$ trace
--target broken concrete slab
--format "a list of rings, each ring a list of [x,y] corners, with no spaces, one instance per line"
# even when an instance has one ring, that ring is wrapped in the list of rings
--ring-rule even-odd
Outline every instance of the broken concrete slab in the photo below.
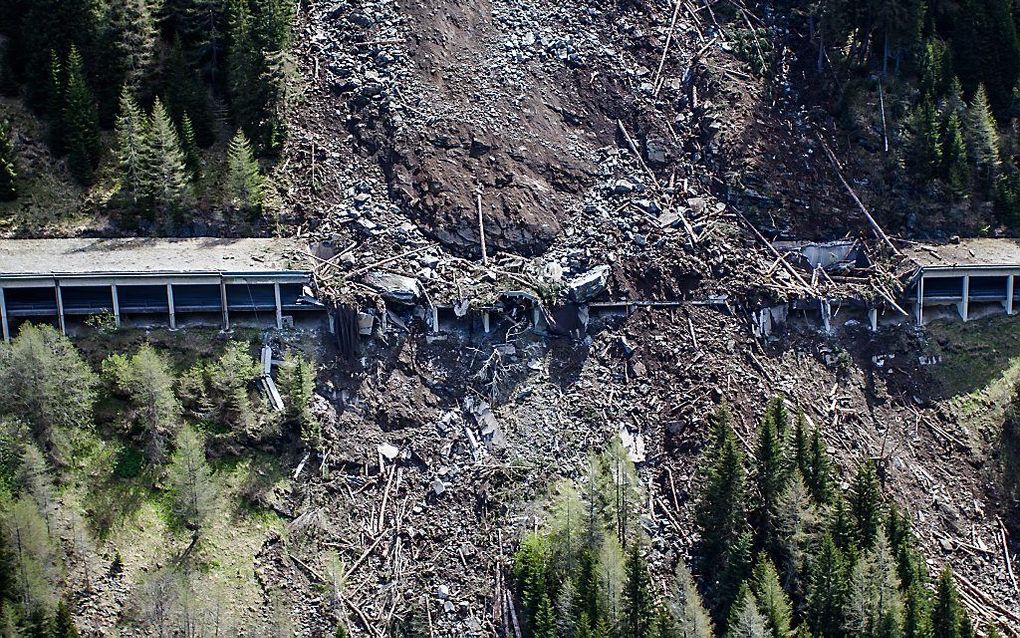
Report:
[[[569,298],[576,303],[583,303],[591,300],[603,292],[607,286],[611,268],[607,265],[600,265],[569,281],[567,285],[567,290]]]
[[[414,304],[421,296],[421,288],[417,279],[399,274],[382,271],[374,271],[365,275],[364,283],[377,291],[385,300],[405,304]]]

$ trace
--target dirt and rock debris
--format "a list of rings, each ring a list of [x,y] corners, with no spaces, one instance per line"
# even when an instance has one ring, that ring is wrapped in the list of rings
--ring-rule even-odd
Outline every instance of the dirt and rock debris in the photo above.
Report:
[[[410,635],[457,636],[507,635],[503,620],[514,612],[505,572],[518,533],[536,524],[532,504],[555,479],[583,473],[588,456],[623,431],[644,448],[639,470],[650,491],[648,519],[654,569],[665,573],[694,541],[691,519],[706,414],[723,400],[734,404],[740,438],[750,447],[755,423],[767,399],[780,393],[820,427],[844,475],[867,459],[879,463],[888,497],[908,508],[933,570],[950,562],[959,575],[965,602],[979,620],[1020,627],[1020,595],[1007,564],[1015,545],[1000,521],[1006,507],[987,456],[990,434],[967,429],[930,390],[931,373],[917,358],[925,337],[905,325],[869,332],[862,322],[846,322],[834,337],[795,308],[784,333],[755,337],[754,309],[791,300],[857,299],[895,314],[902,283],[886,248],[873,239],[865,217],[837,176],[824,150],[834,126],[796,103],[791,50],[779,56],[779,78],[766,85],[736,48],[734,31],[769,21],[737,3],[602,2],[309,0],[301,6],[296,54],[307,91],[278,175],[289,187],[280,222],[314,244],[318,289],[340,307],[372,316],[322,368],[318,411],[325,423],[326,449],[302,466],[274,506],[290,518],[286,534],[267,539],[255,563],[260,584],[281,588],[299,632],[319,636],[339,620],[355,635],[379,636],[399,625]],[[776,237],[838,239],[864,238],[874,263],[847,274],[797,268],[768,242]],[[567,338],[536,329],[527,309],[540,307],[546,329],[557,306],[585,306],[585,325]],[[451,307],[454,327],[438,330],[429,308]],[[720,27],[723,8],[736,18]]]

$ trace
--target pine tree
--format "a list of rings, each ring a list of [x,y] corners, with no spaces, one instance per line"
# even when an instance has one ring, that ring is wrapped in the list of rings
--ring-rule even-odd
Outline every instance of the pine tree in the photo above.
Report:
[[[8,393],[4,402],[0,404],[0,413],[21,419],[29,425],[35,438],[53,458],[62,460],[69,449],[69,436],[73,429],[90,425],[95,394],[96,378],[77,350],[67,338],[48,325],[24,324],[16,338],[9,344],[0,344],[0,384]]]
[[[904,597],[904,609],[903,638],[932,638],[931,613],[931,604],[929,592],[917,578],[906,589]]]
[[[947,566],[940,574],[936,587],[935,598],[931,613],[931,625],[934,636],[938,638],[964,638],[964,626],[965,612],[960,601],[951,569]]]
[[[239,129],[232,139],[228,149],[228,169],[226,190],[230,198],[231,205],[238,209],[259,212],[263,203],[263,189],[262,178],[250,144],[243,131]]]
[[[943,152],[941,128],[939,122],[938,111],[933,100],[925,98],[915,110],[914,119],[914,160],[920,179],[930,179],[936,177],[943,162]]]
[[[182,149],[185,159],[185,163],[189,173],[189,178],[193,181],[201,178],[201,158],[199,148],[196,140],[195,133],[191,118],[186,112],[181,119],[181,139]]]
[[[133,202],[137,204],[139,199],[146,197],[144,176],[146,167],[143,162],[148,142],[147,138],[148,134],[146,118],[134,99],[129,88],[125,86],[121,93],[119,114],[116,119],[115,130],[117,141],[117,150],[122,184],[130,194]]]
[[[750,585],[760,611],[764,617],[770,638],[789,638],[791,633],[792,617],[792,609],[790,600],[780,583],[778,574],[775,567],[767,557],[761,555],[754,569]]]
[[[50,49],[50,56],[45,94],[46,110],[48,123],[47,140],[50,147],[55,155],[63,155],[65,151],[65,135],[64,114],[66,99],[66,78],[65,67],[55,50]]]
[[[143,190],[147,195],[157,216],[157,222],[165,227],[170,227],[182,210],[190,201],[191,193],[187,178],[187,169],[177,132],[160,100],[157,98],[154,104],[149,124],[143,156],[144,177],[142,181]]]
[[[896,566],[884,534],[880,533],[873,550],[865,553],[852,567],[848,591],[848,602],[845,615],[845,627],[850,634],[879,638],[901,638],[903,622],[903,608],[899,590],[900,584],[896,572]]]
[[[557,638],[555,619],[547,590],[543,590],[540,596],[535,614],[532,634],[533,638]]]
[[[766,628],[766,622],[759,610],[756,598],[746,582],[740,588],[729,617],[726,638],[765,638],[770,635]]]
[[[655,613],[655,607],[647,565],[643,556],[640,542],[631,542],[625,565],[626,578],[623,594],[623,630],[620,634],[625,638],[644,638],[648,635]]]
[[[517,583],[523,607],[524,616],[531,627],[535,626],[540,607],[544,599],[545,603],[549,603],[547,580],[547,545],[544,537],[538,534],[530,534],[524,538],[514,557],[514,576]]]
[[[144,345],[130,358],[114,355],[104,360],[103,373],[109,378],[117,391],[127,397],[134,413],[135,422],[140,426],[145,436],[147,457],[150,463],[159,464],[166,461],[168,442],[174,439],[179,428],[182,410],[173,390],[175,379],[165,358],[149,345]]]
[[[715,573],[723,563],[723,558],[746,529],[744,470],[742,453],[731,428],[728,408],[723,406],[712,417],[711,446],[705,453],[707,457],[703,465],[706,469],[703,482],[704,488],[696,510],[696,524],[701,534],[698,549],[698,555],[705,573]]]
[[[91,90],[86,80],[83,61],[77,49],[72,47],[67,59],[66,70],[67,75],[63,111],[64,146],[68,154],[68,167],[81,184],[91,184],[101,150],[97,107]]]
[[[169,477],[174,497],[174,511],[185,524],[195,529],[201,529],[213,515],[216,506],[217,492],[205,454],[205,441],[191,426],[184,426],[178,435],[174,452],[169,470]]]
[[[958,196],[964,195],[968,191],[970,175],[967,157],[967,151],[959,116],[954,112],[950,112],[947,117],[943,134],[943,165],[942,172],[948,186],[952,192]]]
[[[58,605],[51,634],[52,638],[78,638],[80,634],[77,629],[69,607],[65,600],[61,599]]]
[[[137,91],[144,87],[152,78],[157,56],[157,48],[159,43],[155,12],[151,0],[118,0],[111,4],[111,14],[109,20],[116,60],[123,85]]]
[[[216,410],[220,422],[235,432],[240,433],[248,431],[253,424],[255,418],[247,388],[256,380],[260,373],[260,367],[247,351],[247,344],[239,342],[232,342],[223,354],[209,370],[210,384],[215,392]]]
[[[555,610],[555,629],[557,638],[575,638],[577,630],[577,616],[575,603],[578,597],[577,591],[572,578],[568,578],[562,582],[557,595]]]
[[[812,433],[811,444],[811,476],[806,479],[807,486],[815,502],[820,505],[828,504],[832,497],[832,472],[828,452],[819,431],[815,429]]]
[[[919,84],[922,101],[927,101],[933,104],[949,90],[951,81],[954,76],[945,44],[939,40],[930,39],[926,42],[921,58]]]
[[[16,159],[16,152],[13,144],[11,128],[8,121],[0,119],[0,201],[14,201],[18,195]]]
[[[722,563],[716,572],[717,579],[712,598],[717,616],[717,620],[721,621],[729,615],[729,610],[738,596],[741,584],[747,581],[752,576],[753,562],[753,533],[748,529],[741,534],[733,545],[729,547],[723,557]]]
[[[785,408],[782,407],[782,399],[778,400],[779,409],[775,408],[776,402],[771,403],[759,427],[758,445],[755,457],[755,484],[758,488],[759,498],[756,515],[762,545],[772,556],[776,556],[778,543],[775,518],[779,499],[789,482],[789,468],[784,438],[785,426],[781,428],[777,421],[786,421]]]
[[[806,416],[801,409],[798,413],[794,423],[793,440],[793,446],[794,464],[805,484],[809,481],[812,475],[811,453],[808,426]]]
[[[165,105],[172,120],[183,123],[184,117],[188,115],[194,129],[196,143],[203,148],[209,147],[216,139],[213,128],[214,118],[207,89],[199,76],[185,51],[185,46],[178,37],[174,41],[163,69],[162,83]]]
[[[704,606],[692,576],[684,561],[680,559],[676,568],[672,596],[668,604],[668,610],[675,623],[679,636],[686,638],[711,638],[715,635],[711,619]]]
[[[789,485],[780,497],[776,519],[777,530],[779,541],[778,554],[776,566],[780,574],[783,587],[794,596],[801,596],[803,589],[802,577],[805,572],[809,547],[812,542],[812,532],[818,521],[818,514],[810,499],[810,495],[799,474],[795,474]]]
[[[857,533],[857,547],[863,550],[872,549],[882,525],[882,510],[881,491],[873,466],[869,461],[859,467],[851,489],[850,503]]]
[[[973,97],[967,111],[967,141],[971,156],[987,186],[993,181],[1001,161],[1000,156],[998,128],[991,111],[986,89],[982,83],[978,88]]]
[[[807,595],[808,616],[815,634],[820,638],[839,638],[843,637],[844,616],[847,599],[847,565],[844,557],[830,535],[826,534],[823,538],[817,554],[811,562]]]
[[[289,352],[285,357],[283,365],[280,369],[280,385],[286,399],[285,418],[297,427],[303,441],[315,450],[321,446],[321,426],[310,408],[315,385],[315,378],[311,363],[300,355]]]

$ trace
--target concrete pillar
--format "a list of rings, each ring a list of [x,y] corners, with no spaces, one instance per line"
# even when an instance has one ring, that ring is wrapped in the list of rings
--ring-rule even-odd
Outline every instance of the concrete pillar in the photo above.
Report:
[[[969,291],[970,275],[963,275],[962,294],[962,300],[959,305],[958,308],[959,313],[963,321],[968,321],[969,317]]]
[[[924,274],[922,270],[917,283],[916,319],[916,323],[919,327],[923,325],[924,290]]]
[[[0,330],[2,330],[2,335],[5,342],[9,342],[11,338],[5,299],[3,288],[0,288]]]
[[[279,283],[275,283],[274,286],[275,310],[276,316],[276,326],[278,330],[283,330],[283,319],[281,293]]]
[[[1007,289],[1005,306],[1007,314],[1010,315],[1014,314],[1014,279],[1015,275],[1009,275],[1007,278]]]
[[[878,325],[878,312],[877,308],[870,308],[868,313],[870,326],[873,332],[877,331]]]
[[[59,327],[61,333],[66,335],[66,325],[63,305],[62,300],[62,294],[59,282],[55,280],[55,296],[57,307]]]
[[[175,306],[172,284],[166,284],[170,329],[175,331],[176,327]]]
[[[111,293],[112,307],[115,321],[115,325],[118,329],[121,325],[121,316],[119,302],[118,290],[116,284],[111,284]]]
[[[537,306],[532,309],[533,326],[537,329],[539,325],[541,318],[541,309]]]
[[[823,298],[819,300],[820,306],[820,311],[823,329],[826,334],[831,333],[831,310],[829,300]]]
[[[220,287],[221,304],[222,314],[222,329],[226,331],[230,330],[228,302],[226,287],[225,282],[221,280]]]
[[[490,331],[490,314],[488,311],[484,311],[482,316],[483,330],[487,335]]]
[[[433,305],[431,308],[431,328],[433,332],[439,332],[439,311],[438,307]]]

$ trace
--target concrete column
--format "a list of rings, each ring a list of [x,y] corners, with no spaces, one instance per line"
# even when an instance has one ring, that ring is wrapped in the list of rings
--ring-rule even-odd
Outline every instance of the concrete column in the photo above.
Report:
[[[919,327],[923,325],[924,290],[924,274],[922,270],[918,279],[917,288],[916,313],[916,323]]]
[[[970,275],[963,275],[962,294],[962,300],[958,308],[962,320],[966,322],[969,318],[969,291]]]
[[[274,286],[275,310],[276,316],[276,326],[278,330],[283,330],[283,321],[282,306],[280,286],[279,283],[275,283]]]
[[[175,307],[173,289],[172,284],[166,284],[170,329],[175,331],[176,327]]]
[[[870,326],[873,332],[877,331],[878,325],[878,313],[877,308],[870,308],[868,313]]]
[[[66,326],[61,289],[59,285],[59,281],[55,281],[55,296],[57,307],[59,326],[61,333],[66,335]]]
[[[541,309],[537,306],[533,308],[532,313],[533,325],[535,329],[538,329],[541,318]]]
[[[431,328],[433,332],[439,332],[439,311],[438,307],[433,305],[431,308]]]
[[[115,321],[115,325],[118,329],[121,325],[121,316],[119,302],[118,290],[116,284],[111,284],[111,293],[112,307]]]
[[[2,330],[2,334],[4,341],[9,342],[11,338],[5,299],[3,288],[0,288],[0,330]]]
[[[483,328],[484,331],[487,335],[490,331],[490,314],[488,311],[484,311],[482,316]]]
[[[831,333],[831,310],[829,300],[823,298],[819,300],[820,306],[820,311],[823,329],[826,334]]]
[[[222,322],[223,330],[226,331],[230,329],[229,313],[226,286],[225,282],[221,280],[220,287],[221,304],[222,314]]]
[[[1014,315],[1014,279],[1015,275],[1009,275],[1007,278],[1007,290],[1005,307],[1008,315]]]

